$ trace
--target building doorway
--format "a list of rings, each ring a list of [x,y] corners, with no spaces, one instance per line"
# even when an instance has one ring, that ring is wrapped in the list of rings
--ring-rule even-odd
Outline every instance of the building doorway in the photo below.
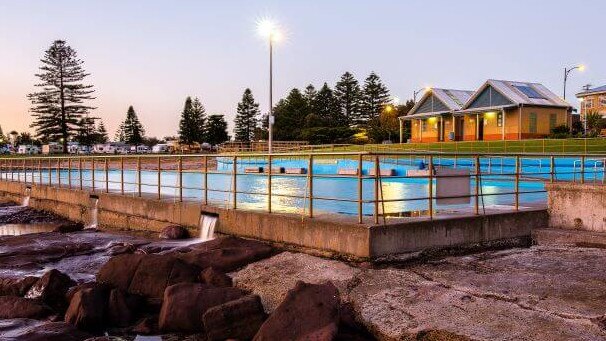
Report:
[[[484,128],[484,118],[483,116],[479,116],[478,119],[478,123],[477,121],[478,126],[476,140],[480,141],[483,140]]]

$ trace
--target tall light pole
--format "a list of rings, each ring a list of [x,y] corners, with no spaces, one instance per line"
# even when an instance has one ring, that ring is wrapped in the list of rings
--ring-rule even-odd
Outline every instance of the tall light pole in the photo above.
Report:
[[[273,125],[275,119],[273,115],[273,43],[282,37],[277,25],[270,20],[264,19],[257,23],[259,33],[267,39],[269,43],[269,105],[268,128],[268,153],[272,154],[273,144]]]
[[[581,64],[576,66],[568,68],[565,67],[564,70],[563,90],[563,98],[565,101],[566,97],[566,90],[567,80],[569,76],[569,75],[572,71],[577,69],[582,72],[585,68],[585,65]]]

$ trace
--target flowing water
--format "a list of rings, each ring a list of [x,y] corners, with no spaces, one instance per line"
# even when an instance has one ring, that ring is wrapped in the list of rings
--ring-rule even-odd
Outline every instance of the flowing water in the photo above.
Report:
[[[99,199],[97,198],[91,198],[92,203],[92,207],[90,209],[90,221],[89,225],[86,226],[87,229],[97,229],[98,225],[98,203]]]
[[[25,191],[25,195],[22,201],[22,206],[27,207],[29,206],[30,199],[31,193],[31,189],[30,187],[26,187]]]
[[[200,233],[199,237],[202,241],[206,241],[214,239],[214,232],[218,219],[216,215],[202,213],[200,220]]]

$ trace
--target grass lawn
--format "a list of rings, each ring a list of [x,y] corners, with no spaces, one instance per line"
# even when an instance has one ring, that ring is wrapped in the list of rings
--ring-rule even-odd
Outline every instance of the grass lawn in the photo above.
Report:
[[[592,138],[590,139],[546,139],[511,141],[469,141],[422,143],[384,144],[317,146],[313,151],[371,151],[375,152],[412,151],[458,152],[465,153],[533,153],[556,154],[568,153],[581,154],[606,154],[606,138]]]

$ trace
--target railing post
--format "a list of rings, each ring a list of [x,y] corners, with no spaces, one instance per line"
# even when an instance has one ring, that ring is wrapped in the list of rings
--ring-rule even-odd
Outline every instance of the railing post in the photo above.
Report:
[[[22,166],[24,177],[24,183],[28,184],[27,183],[27,179],[26,164],[25,157],[23,160]]]
[[[433,170],[433,155],[429,155],[429,174],[428,181],[429,179],[428,194],[428,206],[429,216],[432,221],[433,217],[433,175],[434,177]]]
[[[137,156],[137,189],[138,197],[141,197],[142,195],[142,182],[141,177],[142,173],[141,168],[141,157],[139,156]]]
[[[309,156],[309,169],[308,173],[309,191],[309,217],[313,219],[313,156],[311,153]]]
[[[48,158],[48,170],[47,168],[49,178],[48,183],[49,186],[53,185],[52,184],[52,165],[51,160],[52,159]]]
[[[555,161],[554,156],[551,156],[550,159],[550,182],[553,183],[555,179]]]
[[[233,193],[233,200],[232,207],[233,209],[237,209],[237,156],[233,156],[233,164],[232,177],[232,181],[233,187],[232,185],[233,190],[232,195]]]
[[[160,200],[161,200],[161,159],[159,156],[157,159],[157,199]]]
[[[205,154],[204,159],[204,167],[203,171],[204,171],[203,177],[205,178],[203,180],[204,184],[204,205],[208,205],[208,158]]]
[[[68,185],[69,189],[72,189],[72,179],[71,175],[72,167],[72,159],[70,156],[68,159]]]
[[[582,185],[585,181],[585,156],[582,156],[581,159],[581,183]]]
[[[38,159],[38,170],[39,180],[39,184],[43,184],[42,175],[42,170],[41,166],[42,160],[40,159]]]
[[[79,175],[79,187],[81,191],[83,188],[83,172],[82,167],[83,169],[82,161],[82,157],[79,157],[79,163],[78,167]]]
[[[475,215],[479,215],[479,204],[480,184],[480,180],[479,176],[480,172],[480,160],[478,155],[476,155],[475,158],[475,183],[474,204],[474,213]]]
[[[271,213],[272,211],[272,156],[270,153],[268,156],[268,170],[267,174],[268,174],[267,180],[268,202],[268,212]]]
[[[61,159],[59,158],[57,158],[57,172],[58,186],[61,187],[61,173],[60,175],[61,169]]]
[[[120,189],[121,195],[124,195],[124,158],[125,157],[121,156],[120,161],[120,184],[121,188]]]
[[[515,194],[515,211],[519,210],[519,188],[520,168],[520,155],[516,156],[515,171],[514,196]]]
[[[92,187],[92,191],[95,192],[96,185],[95,182],[95,172],[96,168],[95,163],[95,159],[93,156],[91,159],[91,171]]]
[[[182,171],[183,163],[182,156],[179,156],[178,163],[178,169],[179,189],[179,201],[182,202],[183,200],[183,169]]]
[[[374,163],[374,168],[375,172],[374,177],[374,213],[373,215],[374,219],[374,223],[377,224],[379,223],[379,173],[380,171],[379,160],[378,156],[375,156]]]
[[[363,220],[363,178],[362,174],[363,164],[363,155],[359,153],[358,158],[358,223],[362,224]]]
[[[106,157],[104,161],[104,169],[105,191],[107,193],[109,193],[109,169],[108,158]]]

